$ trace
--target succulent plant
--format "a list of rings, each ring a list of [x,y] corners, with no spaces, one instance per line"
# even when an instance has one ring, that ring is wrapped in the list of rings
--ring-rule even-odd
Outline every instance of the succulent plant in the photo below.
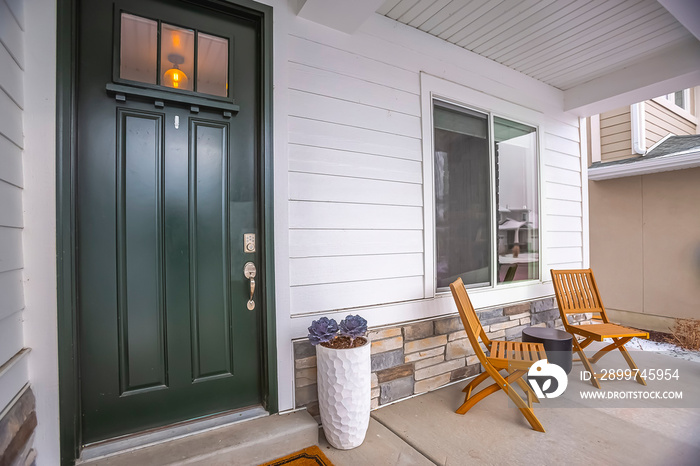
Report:
[[[308,337],[311,344],[315,346],[321,343],[333,340],[338,332],[338,323],[333,319],[328,319],[327,317],[323,317],[314,321],[308,329],[309,333]]]
[[[359,337],[364,336],[367,331],[367,321],[359,315],[348,315],[345,319],[340,322],[339,326],[340,330],[340,334],[349,337],[354,341],[354,339]]]

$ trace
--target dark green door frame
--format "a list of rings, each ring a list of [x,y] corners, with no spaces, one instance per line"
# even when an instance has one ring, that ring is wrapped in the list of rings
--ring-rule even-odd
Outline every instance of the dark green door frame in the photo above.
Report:
[[[77,24],[78,0],[57,0],[57,123],[56,127],[57,153],[56,165],[57,251],[58,341],[61,464],[73,464],[80,453],[81,439],[78,345],[78,318],[76,296],[75,259],[76,255],[75,220],[76,100]],[[261,148],[260,192],[262,228],[262,260],[265,266],[263,304],[263,349],[261,373],[263,385],[263,404],[270,413],[276,413],[278,409],[274,283],[273,188],[272,63],[272,39],[273,35],[272,8],[249,0],[188,0],[193,3],[243,12],[258,19],[260,26],[262,90],[259,121],[262,135]]]

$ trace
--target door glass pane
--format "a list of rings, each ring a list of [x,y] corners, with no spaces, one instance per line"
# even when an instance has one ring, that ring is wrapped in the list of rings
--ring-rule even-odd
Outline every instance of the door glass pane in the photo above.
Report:
[[[494,116],[494,129],[496,168],[496,200],[498,224],[498,282],[538,279],[539,275],[539,235],[537,183],[537,134],[535,128]]]
[[[198,33],[197,88],[197,92],[226,97],[228,93],[228,60],[229,52],[227,39],[214,36],[202,33]]]
[[[168,87],[185,90],[193,90],[194,74],[194,30],[181,28],[163,23],[161,33],[161,68],[160,72],[162,85]]]
[[[128,14],[122,12],[121,16],[120,61],[120,78],[145,83],[156,84],[157,74],[157,22],[152,20]]]
[[[436,254],[437,288],[444,288],[460,276],[467,285],[489,285],[491,274],[490,266],[491,232],[488,132],[488,120],[486,115],[436,101],[434,105],[435,187]]]

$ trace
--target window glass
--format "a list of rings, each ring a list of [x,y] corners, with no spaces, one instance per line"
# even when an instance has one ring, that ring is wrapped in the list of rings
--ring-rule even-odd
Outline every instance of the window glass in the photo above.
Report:
[[[674,103],[678,106],[682,108],[686,108],[685,98],[684,93],[684,91],[677,91],[673,94],[674,98]]]
[[[537,133],[536,128],[499,117],[493,116],[493,130],[489,128],[489,115],[435,100],[433,110],[434,132],[434,148],[436,267],[437,289],[443,289],[460,276],[468,287],[489,286],[495,275],[497,283],[539,279],[539,235]],[[492,185],[491,166],[495,169],[495,186]]]
[[[135,81],[152,84],[156,84],[157,76],[157,43],[158,25],[156,21],[128,14],[122,12],[121,19],[120,70],[120,78]]]
[[[661,96],[661,98],[665,98],[667,100],[671,103],[679,107],[687,110],[689,105],[689,91],[687,88],[686,90],[682,90]]]
[[[491,262],[490,258],[491,234],[488,127],[488,115],[470,111],[444,103],[436,101],[434,106],[435,188],[436,255],[437,287],[444,288],[461,276],[466,285],[480,285],[491,284]]]
[[[194,80],[194,30],[181,28],[163,23],[161,27],[161,84],[165,86],[182,90],[193,90]]]
[[[228,65],[229,47],[227,39],[214,36],[198,32],[197,84],[197,91],[204,93],[226,97],[228,92]]]
[[[229,39],[125,13],[121,13],[119,71],[119,77],[122,79],[224,97],[228,97],[229,66],[230,48]],[[158,59],[160,55],[160,69],[158,69]]]
[[[537,137],[535,128],[494,116],[494,154],[496,162],[496,186],[497,226],[498,282],[538,279],[539,275],[539,229],[537,179]]]

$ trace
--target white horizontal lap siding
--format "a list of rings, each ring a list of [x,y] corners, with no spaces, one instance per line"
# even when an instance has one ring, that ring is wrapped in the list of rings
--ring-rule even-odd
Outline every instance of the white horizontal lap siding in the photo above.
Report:
[[[290,294],[290,300],[293,309],[298,310],[298,314],[320,312],[330,310],[337,310],[388,303],[392,303],[423,298],[423,277],[421,272],[420,276],[383,279],[379,279],[364,281],[302,286],[292,287]]]
[[[291,286],[297,286],[381,279],[422,275],[423,271],[422,253],[414,253],[412,254],[391,254],[356,256],[317,257],[291,259],[290,265],[291,273]]]
[[[299,145],[376,155],[419,161],[421,160],[421,148],[420,139],[408,137],[382,132],[339,124],[290,116],[289,121],[289,144]]]
[[[289,181],[290,185],[290,200],[301,201],[335,202],[373,204],[403,206],[422,206],[422,190],[419,184],[331,175],[300,173],[290,173]]]
[[[541,228],[545,261],[582,261],[582,193],[578,119],[546,109],[558,108],[556,92],[531,80],[520,82],[522,76],[500,71],[476,56],[469,58],[437,40],[401,26],[395,32],[384,19],[374,18],[350,37],[297,18],[291,21],[286,42],[288,110],[290,305],[291,316],[342,308],[373,305],[425,298],[424,271],[419,259],[425,261],[422,188],[423,172],[420,95],[420,71],[468,86],[487,96],[543,112],[541,159]]]
[[[4,0],[0,0],[0,412],[28,380],[26,353],[19,354],[23,346],[22,312],[24,308],[22,238],[23,217],[22,198],[22,160],[23,136],[22,115],[24,103],[23,96],[23,40],[21,2],[12,2],[12,11]]]
[[[362,104],[300,91],[290,90],[289,95],[290,115],[297,117],[339,124],[358,128],[362,128],[404,136],[413,137],[420,137],[420,119],[417,117]]]
[[[584,262],[583,233],[583,198],[579,136],[579,127],[573,123],[569,124],[548,119],[545,130],[541,172],[542,176],[543,222],[544,231],[543,244],[545,261],[542,279],[550,280],[548,268],[562,268],[562,264],[569,268],[581,268]]]
[[[290,259],[290,275],[292,287],[290,294],[291,307],[295,314],[300,314],[417,299],[423,297],[423,257],[421,252],[411,254],[388,254],[360,256],[325,257]]]
[[[404,230],[409,229],[422,230],[423,220],[421,207],[393,206],[358,204],[340,204],[324,202],[298,202],[292,201],[289,205],[289,223],[290,229],[321,229],[325,230],[348,229],[393,229]]]
[[[325,96],[332,96],[339,99],[363,104],[413,116],[420,116],[420,101],[419,96],[413,93],[391,87],[394,83],[378,84],[359,77],[347,76],[334,71],[330,71],[296,63],[290,63],[289,70],[289,89]]]
[[[22,349],[23,345],[23,311],[18,311],[4,318],[0,319],[0,361],[5,363]]]
[[[423,249],[423,236],[421,230],[290,230],[290,258],[345,256],[377,254],[421,253]]]
[[[368,58],[365,53],[361,54],[335,47],[306,38],[290,35],[288,39],[288,62],[331,72],[341,77],[350,77],[381,85],[387,88],[401,90],[415,95],[419,95],[418,78],[419,73],[389,64],[384,60]]]
[[[21,269],[23,265],[21,230],[16,228],[12,228],[0,227],[0,273],[13,270]]]
[[[403,159],[387,156],[380,156],[366,153],[295,144],[291,144],[288,151],[290,172],[309,173],[334,175],[368,179],[404,182],[422,184],[420,161]]]
[[[295,315],[423,298],[422,173],[421,129],[418,73],[292,34],[288,40],[289,108],[289,267],[291,315]]]

